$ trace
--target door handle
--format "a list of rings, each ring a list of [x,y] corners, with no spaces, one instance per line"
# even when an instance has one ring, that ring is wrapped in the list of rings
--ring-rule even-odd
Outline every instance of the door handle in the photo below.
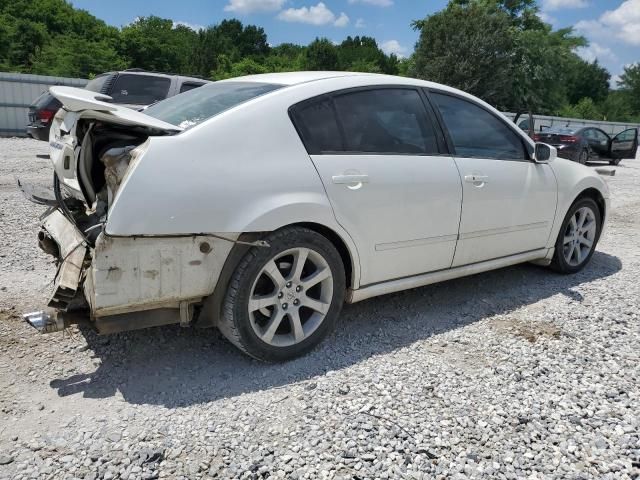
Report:
[[[332,180],[334,184],[348,184],[369,183],[369,176],[361,174],[346,174],[344,175],[338,175],[332,176]]]
[[[489,178],[488,176],[484,175],[477,175],[473,174],[475,175],[466,175],[464,178],[465,182],[472,183],[487,183]]]

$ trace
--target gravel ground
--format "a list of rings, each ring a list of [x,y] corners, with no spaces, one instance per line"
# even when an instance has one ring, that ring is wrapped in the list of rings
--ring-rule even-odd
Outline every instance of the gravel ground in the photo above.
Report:
[[[639,304],[640,161],[625,161],[610,180],[614,209],[606,235],[587,269],[574,276],[561,276],[527,264],[346,306],[338,329],[319,349],[302,359],[279,365],[260,364],[242,355],[215,331],[168,327],[104,337],[76,329],[42,337],[21,321],[20,313],[41,307],[52,283],[53,264],[36,246],[35,235],[42,209],[25,202],[13,186],[13,174],[46,185],[52,176],[48,161],[34,156],[46,153],[46,144],[23,139],[0,141],[0,454],[0,478],[292,478],[372,479],[377,478],[518,478],[629,479],[640,475]]]

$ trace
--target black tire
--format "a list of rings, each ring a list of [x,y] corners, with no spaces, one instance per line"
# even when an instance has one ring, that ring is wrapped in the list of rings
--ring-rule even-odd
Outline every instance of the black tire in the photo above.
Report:
[[[583,149],[579,154],[577,162],[585,166],[589,158],[589,154],[587,150],[588,149]]]
[[[577,200],[570,208],[565,217],[559,232],[555,245],[555,252],[551,263],[550,268],[559,273],[566,274],[571,274],[579,272],[587,265],[594,253],[599,239],[602,227],[602,220],[599,208],[595,201],[590,198],[585,197]],[[589,208],[593,213],[596,223],[595,239],[588,254],[582,260],[579,264],[575,265],[569,264],[564,255],[564,240],[571,218],[575,215],[577,211],[585,207]]]
[[[611,159],[609,163],[611,164],[609,165],[616,166],[620,164],[621,159]]]
[[[264,238],[270,247],[254,247],[243,257],[232,276],[223,304],[218,328],[227,339],[245,353],[261,361],[274,362],[286,361],[304,355],[316,347],[334,328],[344,302],[346,283],[344,266],[340,255],[332,243],[319,233],[302,227],[288,227],[272,233]],[[333,280],[332,296],[328,310],[319,326],[302,341],[288,346],[275,346],[264,342],[254,330],[248,309],[249,300],[252,295],[252,289],[266,264],[280,254],[294,248],[307,248],[320,255],[329,267]]]

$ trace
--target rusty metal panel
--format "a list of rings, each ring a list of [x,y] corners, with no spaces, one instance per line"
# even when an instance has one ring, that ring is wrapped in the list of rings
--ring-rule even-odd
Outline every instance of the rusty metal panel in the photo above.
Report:
[[[0,136],[25,136],[28,119],[28,106],[41,94],[51,86],[58,85],[84,87],[89,80],[72,78],[13,73],[0,72]]]

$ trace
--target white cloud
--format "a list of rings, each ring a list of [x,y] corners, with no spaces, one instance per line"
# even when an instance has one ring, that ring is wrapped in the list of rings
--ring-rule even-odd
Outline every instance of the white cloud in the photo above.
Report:
[[[355,28],[365,28],[366,26],[364,19],[360,18],[358,18],[355,23]]]
[[[625,44],[640,46],[640,0],[625,0],[617,9],[607,11],[601,15],[598,20],[586,20],[578,22],[575,26],[576,30],[587,36],[608,39],[614,36]]]
[[[337,27],[345,27],[349,22],[349,18],[343,11],[338,17],[322,2],[320,2],[315,6],[296,8],[291,8],[281,11],[278,15],[278,19],[288,22],[304,23],[318,26],[332,24]]]
[[[408,52],[407,48],[402,46],[397,40],[389,40],[382,43],[380,47],[382,51],[388,55],[394,54],[401,58],[406,57]]]
[[[605,12],[600,18],[601,23],[610,28],[616,30],[616,36],[623,41],[632,45],[640,45],[640,0],[626,0],[615,10]]]
[[[339,15],[339,16],[334,22],[334,26],[342,28],[342,27],[346,27],[349,24],[350,20],[348,16],[343,12]]]
[[[595,42],[591,42],[588,47],[581,47],[575,50],[580,57],[589,62],[592,62],[597,59],[601,62],[603,61],[616,61],[617,57],[611,48],[601,45]]]
[[[551,15],[543,11],[539,11],[538,15],[544,23],[555,24],[557,21],[557,19]]]
[[[187,22],[181,21],[174,21],[173,24],[173,28],[175,28],[178,26],[184,26],[196,31],[202,30],[206,28],[205,26],[199,24],[195,24]]]
[[[590,3],[586,0],[543,0],[543,4],[542,8],[546,11],[550,11],[568,8],[586,8]]]
[[[232,12],[236,12],[241,14],[245,14],[257,12],[271,12],[280,10],[283,6],[286,0],[229,0],[229,3],[224,8],[225,11]]]
[[[385,7],[391,6],[395,3],[394,2],[393,0],[349,0],[349,4],[363,4],[376,6]]]

